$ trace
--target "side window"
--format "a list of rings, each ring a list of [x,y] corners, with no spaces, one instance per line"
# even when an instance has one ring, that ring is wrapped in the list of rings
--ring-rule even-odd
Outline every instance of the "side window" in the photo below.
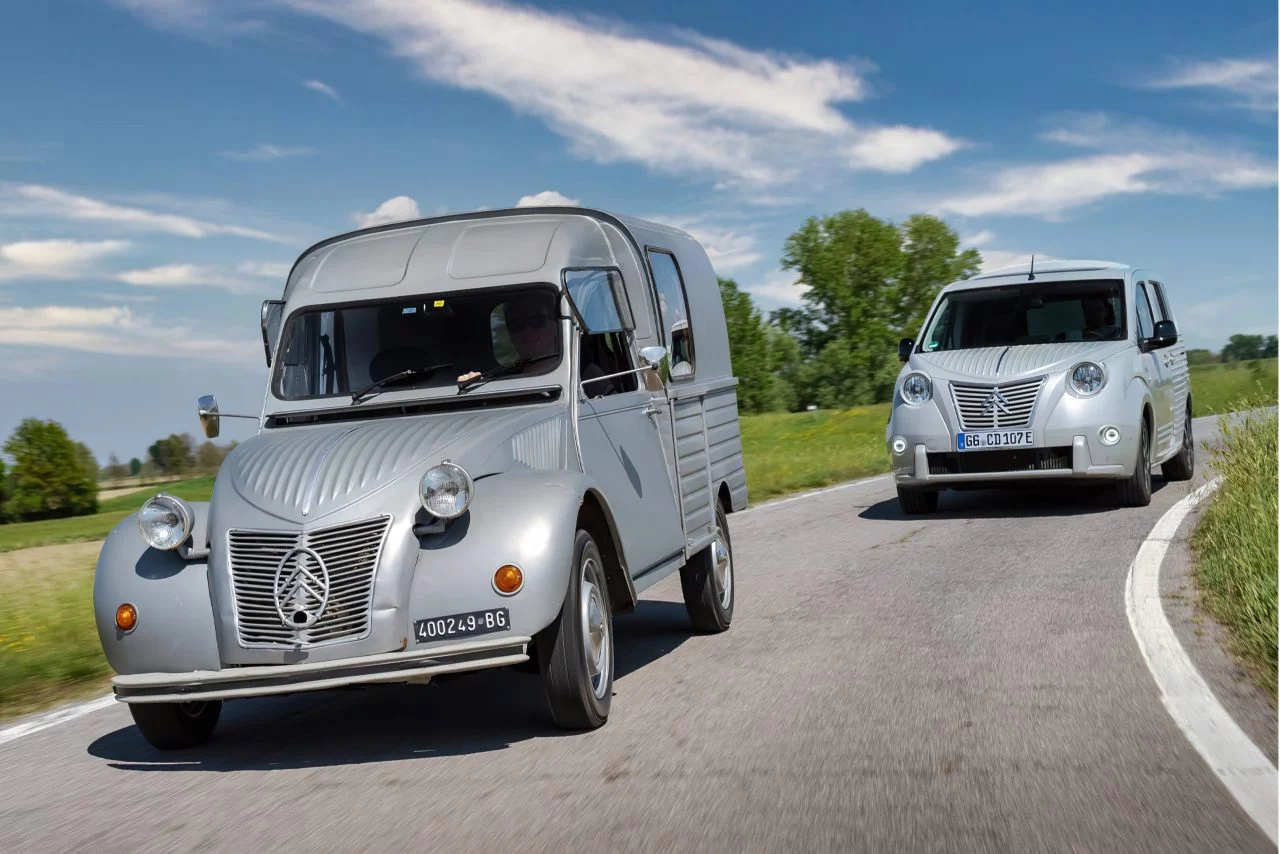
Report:
[[[1137,320],[1138,324],[1138,336],[1140,340],[1144,340],[1152,336],[1154,328],[1154,320],[1151,306],[1144,283],[1139,283],[1135,290]]]
[[[649,249],[648,256],[656,287],[663,341],[670,349],[670,374],[673,379],[686,379],[694,375],[694,349],[684,284],[673,256],[665,251]]]
[[[1154,289],[1157,304],[1153,305],[1158,320],[1167,319],[1172,319],[1165,293],[1165,289],[1162,283],[1152,281],[1149,283]]]
[[[630,370],[633,366],[626,332],[609,332],[594,334],[582,334],[580,344],[580,377],[585,395],[589,398],[599,397],[636,390],[638,386],[637,375],[633,373],[620,376],[607,376]]]
[[[1151,282],[1144,283],[1148,293],[1148,299],[1154,321],[1160,321],[1166,319],[1167,315],[1164,313],[1159,284],[1151,280]]]

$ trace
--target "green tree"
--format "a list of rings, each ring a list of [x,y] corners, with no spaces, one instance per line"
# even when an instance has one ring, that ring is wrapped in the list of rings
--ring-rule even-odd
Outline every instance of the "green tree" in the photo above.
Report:
[[[29,418],[22,421],[5,444],[3,450],[13,461],[13,469],[10,479],[10,494],[6,504],[10,518],[28,520],[80,515],[96,512],[97,506],[97,482],[89,473],[79,444],[72,441],[60,423]]]
[[[1186,352],[1188,364],[1192,366],[1198,365],[1209,364],[1219,361],[1217,357],[1208,349],[1190,349]]]
[[[750,295],[740,289],[734,280],[718,278],[724,310],[733,372],[738,379],[738,404],[742,412],[760,412],[775,408],[774,377],[770,365],[769,339],[763,319],[752,303]]]
[[[898,289],[899,337],[915,338],[924,322],[927,312],[940,289],[948,283],[969,277],[977,273],[981,265],[981,256],[975,249],[959,250],[959,236],[940,219],[927,215],[912,215],[901,227],[905,263]]]
[[[139,459],[135,457],[130,459],[128,466],[129,475],[136,477],[141,473],[143,462]]]
[[[190,472],[195,466],[194,442],[190,434],[173,434],[157,441],[148,448],[148,455],[162,473],[175,475]]]
[[[118,457],[113,453],[111,453],[104,471],[105,478],[111,480],[118,480],[127,477],[129,473],[129,469],[119,461]]]
[[[4,460],[0,458],[0,525],[8,520],[7,511],[7,504],[9,489],[9,481]]]
[[[96,484],[100,477],[100,468],[96,459],[92,452],[85,444],[77,442],[75,445],[77,454],[77,458],[82,469]]]
[[[1277,358],[1280,347],[1280,342],[1275,334],[1266,337],[1262,347],[1261,358]]]
[[[1246,361],[1262,358],[1265,341],[1262,335],[1251,335],[1237,334],[1231,336],[1228,343],[1222,350],[1223,361]]]
[[[225,451],[211,441],[207,440],[199,446],[196,455],[196,469],[205,473],[215,473],[225,457]]]

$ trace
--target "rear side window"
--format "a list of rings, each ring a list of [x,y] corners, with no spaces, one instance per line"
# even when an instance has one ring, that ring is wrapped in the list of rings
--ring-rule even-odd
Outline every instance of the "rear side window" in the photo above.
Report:
[[[694,375],[694,351],[692,333],[684,284],[673,255],[662,250],[648,249],[648,257],[656,288],[663,340],[670,350],[670,374],[673,379],[686,379]]]
[[[1145,284],[1139,283],[1136,292],[1136,307],[1139,338],[1144,340],[1153,336],[1154,324],[1153,315]]]

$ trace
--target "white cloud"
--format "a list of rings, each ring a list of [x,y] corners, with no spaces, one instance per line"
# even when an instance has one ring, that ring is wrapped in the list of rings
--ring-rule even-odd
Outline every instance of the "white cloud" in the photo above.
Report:
[[[338,92],[331,86],[319,80],[312,79],[306,81],[302,84],[307,88],[320,93],[334,100],[341,100]]]
[[[1182,62],[1166,74],[1147,80],[1146,88],[1161,90],[1199,89],[1225,92],[1237,96],[1231,105],[1260,111],[1273,112],[1277,111],[1277,64],[1275,59],[1222,58],[1211,60]]]
[[[521,196],[515,207],[548,206],[579,206],[580,200],[567,197],[555,190],[546,190],[533,195]]]
[[[757,250],[757,241],[753,235],[705,222],[704,217],[652,216],[651,220],[684,230],[704,248],[717,274],[724,275],[758,262],[762,256]]]
[[[569,141],[575,154],[604,162],[626,160],[664,172],[709,174],[746,186],[779,183],[838,160],[841,149],[859,167],[900,172],[952,150],[958,145],[939,132],[905,127],[860,130],[836,106],[868,97],[868,86],[853,63],[758,52],[684,30],[662,38],[637,33],[620,24],[504,2],[384,0],[280,0],[288,6],[383,39],[395,55],[406,59],[429,81],[492,95],[520,112],[535,115]]]
[[[212,223],[194,217],[117,204],[75,194],[53,187],[34,184],[0,184],[0,215],[29,218],[44,217],[61,220],[103,222],[134,231],[157,232],[199,239],[216,236],[233,236],[276,242],[288,242],[282,237],[260,230],[242,226]]]
[[[1034,253],[993,249],[981,251],[982,261],[979,272],[986,273],[999,269],[1012,266],[1027,264],[1031,260],[1033,253],[1037,262],[1059,260],[1056,256],[1038,252]]]
[[[421,214],[417,201],[410,197],[403,195],[390,198],[379,205],[372,213],[357,213],[352,216],[360,228],[365,228],[395,222],[420,218]]]
[[[292,262],[245,262],[237,266],[237,271],[246,275],[283,280],[288,276],[292,268]]]
[[[310,155],[316,153],[314,148],[303,146],[280,146],[268,143],[259,143],[249,149],[224,151],[221,155],[231,160],[254,161],[273,160]]]
[[[123,306],[93,307],[67,306],[0,308],[0,345],[60,348],[115,355],[153,355],[159,351],[171,356],[189,356],[235,364],[257,364],[261,357],[261,343],[250,339],[231,340],[202,337],[196,330],[165,318],[158,323]]]
[[[132,286],[160,288],[201,287],[221,288],[236,293],[249,293],[260,289],[260,285],[233,274],[221,266],[184,263],[174,263],[149,268],[126,271],[118,274],[117,279]]]
[[[83,241],[60,239],[14,242],[0,245],[0,280],[23,278],[70,278],[85,275],[92,262],[129,250],[131,243],[119,240]]]
[[[989,244],[995,239],[996,235],[992,232],[988,230],[983,230],[976,233],[961,235],[960,240],[962,247],[967,247],[977,248]]]
[[[786,306],[800,306],[802,296],[810,289],[810,285],[798,283],[799,273],[787,270],[776,270],[757,282],[744,285],[744,289],[754,296],[768,301]]]
[[[858,169],[870,169],[888,173],[903,173],[912,171],[923,164],[949,155],[964,147],[966,143],[934,130],[900,125],[877,128],[862,134],[844,150],[851,165]]]

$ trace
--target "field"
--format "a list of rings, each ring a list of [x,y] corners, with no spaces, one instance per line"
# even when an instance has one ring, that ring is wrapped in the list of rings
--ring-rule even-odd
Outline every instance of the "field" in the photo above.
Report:
[[[1277,687],[1277,417],[1273,409],[1239,419],[1223,420],[1224,444],[1214,451],[1212,464],[1223,477],[1223,484],[1206,509],[1192,540],[1198,559],[1196,577],[1203,605],[1228,631],[1233,651],[1261,687],[1274,698]]]
[[[18,555],[0,554],[0,719],[87,691],[101,691],[108,673],[95,633],[91,602],[92,576],[98,541],[153,492],[163,490],[193,501],[208,500],[214,478],[203,477],[148,489],[102,502],[97,515],[0,526],[0,552],[31,549]],[[885,471],[888,463],[883,438],[889,408],[884,404],[847,409],[743,416],[741,424],[751,503]],[[1192,370],[1195,415],[1227,411],[1243,396],[1255,392],[1254,406],[1276,401],[1276,361],[1246,364],[1202,366]],[[1239,605],[1239,597],[1209,598],[1227,625],[1241,624],[1242,649],[1262,649],[1269,641],[1257,631],[1251,605]],[[1270,577],[1260,579],[1264,590],[1269,582],[1273,608],[1270,614],[1271,683],[1274,687],[1275,499],[1274,482],[1270,500]],[[1265,529],[1266,515],[1248,516],[1249,500],[1221,506],[1236,507],[1216,530],[1231,531],[1240,526],[1255,534]],[[1223,549],[1233,562],[1242,549],[1256,547],[1226,540],[1205,539],[1207,553]],[[1220,587],[1229,593],[1241,582],[1225,574]],[[1272,440],[1270,473],[1276,473]],[[1204,564],[1211,580],[1213,560]],[[1250,615],[1243,623],[1235,616]],[[81,543],[81,547],[55,545]]]

